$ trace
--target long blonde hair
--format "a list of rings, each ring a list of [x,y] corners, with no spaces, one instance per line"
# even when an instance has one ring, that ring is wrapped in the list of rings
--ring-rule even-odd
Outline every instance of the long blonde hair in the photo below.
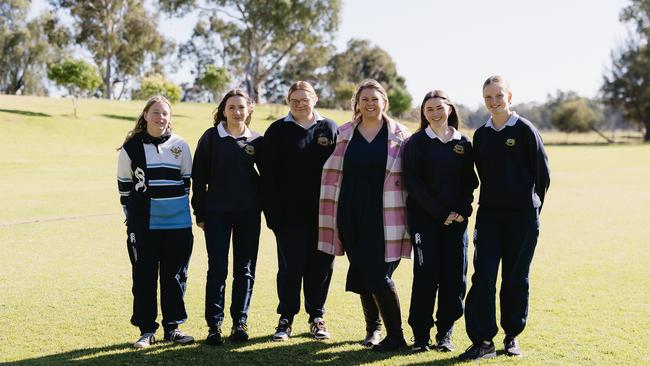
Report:
[[[156,95],[149,98],[145,105],[142,112],[138,118],[133,129],[127,133],[127,135],[123,143],[123,145],[133,138],[138,133],[146,131],[147,123],[144,116],[148,111],[153,104],[158,103],[164,103],[168,105],[170,109],[170,121],[168,129],[165,133],[171,133],[172,128],[171,121],[171,104],[168,99],[161,95]]]
[[[384,119],[388,119],[387,111],[389,106],[389,102],[387,94],[385,90],[380,83],[373,79],[364,79],[359,86],[352,101],[353,121],[360,119],[361,115],[360,110],[358,110],[358,106],[361,92],[366,89],[374,89],[378,91],[382,97],[385,103],[384,108],[382,111],[382,116]]]

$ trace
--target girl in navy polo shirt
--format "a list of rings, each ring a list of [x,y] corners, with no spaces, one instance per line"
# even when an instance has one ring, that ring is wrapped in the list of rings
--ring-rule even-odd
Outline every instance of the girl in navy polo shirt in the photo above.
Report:
[[[410,312],[408,321],[413,330],[414,338],[413,351],[429,351],[430,328],[434,325],[433,312],[436,293],[438,293],[438,306],[435,324],[437,328],[435,349],[439,351],[449,352],[454,349],[451,340],[453,323],[462,316],[466,284],[467,221],[472,212],[473,191],[478,185],[478,180],[474,171],[472,146],[468,138],[457,130],[460,120],[456,107],[443,91],[435,90],[426,94],[421,105],[421,122],[419,131],[410,138],[406,145],[404,155],[404,172],[408,193],[407,204],[408,220],[415,257]]]
[[[253,104],[245,92],[235,88],[226,94],[214,112],[213,119],[214,127],[209,128],[200,139],[196,149],[193,167],[193,190],[192,205],[198,226],[204,230],[208,259],[208,268],[206,288],[205,316],[209,330],[206,343],[210,345],[222,345],[221,327],[224,317],[225,281],[228,269],[228,256],[231,234],[233,238],[233,284],[230,311],[233,323],[229,340],[236,342],[248,341],[247,317],[254,285],[260,230],[260,177],[254,165],[260,166],[259,158],[262,150],[262,137],[248,128],[253,110]]]
[[[529,272],[539,232],[539,216],[550,181],[547,157],[540,134],[533,124],[510,110],[512,94],[506,81],[500,76],[492,76],[483,83],[483,95],[485,104],[491,115],[488,121],[476,130],[473,137],[476,167],[481,183],[479,203],[474,234],[474,273],[472,277],[472,286],[467,297],[465,316],[467,333],[473,344],[459,357],[463,360],[496,357],[493,339],[497,332],[495,301],[496,278],[500,261],[502,277],[500,294],[501,325],[505,333],[504,344],[505,355],[518,356],[522,354],[516,338],[524,329],[528,312]]]

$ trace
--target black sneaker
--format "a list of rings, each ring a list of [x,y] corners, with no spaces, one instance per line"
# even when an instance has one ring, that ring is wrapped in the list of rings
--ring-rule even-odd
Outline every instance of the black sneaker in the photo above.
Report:
[[[155,343],[155,338],[154,333],[153,333],[147,332],[149,333],[143,333],[140,337],[133,345],[133,347],[139,349],[148,347],[152,344]]]
[[[207,345],[218,346],[223,345],[222,333],[220,324],[214,327],[210,327],[208,335],[205,342]]]
[[[244,342],[248,340],[249,336],[247,332],[247,327],[246,323],[238,323],[232,327],[231,333],[229,337],[229,340],[235,342]]]
[[[411,348],[411,351],[415,353],[423,352],[427,352],[430,351],[430,346],[428,338],[426,341],[418,340],[416,339],[413,344]]]
[[[455,350],[455,348],[451,340],[452,331],[451,329],[446,332],[447,333],[442,334],[438,333],[436,336],[436,340],[435,349],[439,352],[451,352]]]
[[[288,340],[291,334],[292,329],[291,324],[288,319],[287,319],[281,318],[283,319],[280,319],[274,335],[273,336],[273,341],[284,341]]]
[[[330,339],[330,334],[327,329],[325,322],[321,317],[315,317],[310,324],[310,330],[315,339],[320,340],[326,339]]]
[[[465,352],[459,355],[459,361],[466,361],[492,358],[496,357],[496,352],[495,348],[494,343],[490,341],[489,345],[483,342],[476,344],[471,345]]]
[[[172,342],[177,344],[186,345],[191,344],[194,342],[194,338],[191,336],[187,335],[179,330],[178,328],[168,331],[166,331],[164,336],[164,340]]]
[[[522,352],[520,348],[517,340],[516,337],[508,336],[506,336],[504,340],[504,346],[505,354],[508,356],[522,356]]]

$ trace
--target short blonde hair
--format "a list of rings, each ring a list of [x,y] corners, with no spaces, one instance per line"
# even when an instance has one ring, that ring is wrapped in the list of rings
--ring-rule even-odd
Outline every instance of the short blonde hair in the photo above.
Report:
[[[288,105],[289,103],[289,99],[292,93],[299,90],[303,90],[310,94],[316,99],[318,99],[317,95],[315,90],[311,84],[305,81],[295,81],[291,86],[288,91],[286,97],[286,101]]]
[[[483,89],[485,89],[488,85],[495,84],[499,85],[508,91],[511,91],[509,84],[505,79],[503,76],[497,75],[493,75],[486,79],[483,85]]]

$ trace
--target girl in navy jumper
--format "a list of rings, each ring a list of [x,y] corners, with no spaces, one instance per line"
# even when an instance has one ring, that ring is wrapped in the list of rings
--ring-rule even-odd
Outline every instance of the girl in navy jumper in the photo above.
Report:
[[[193,169],[193,190],[192,205],[198,226],[204,230],[208,259],[205,308],[205,316],[209,331],[206,343],[210,345],[222,345],[221,326],[224,318],[225,284],[228,268],[228,256],[231,233],[233,238],[233,285],[230,312],[233,322],[230,341],[241,342],[248,340],[247,318],[253,289],[260,231],[260,177],[254,165],[261,169],[259,159],[262,148],[262,137],[248,128],[253,110],[253,105],[246,92],[237,89],[228,91],[213,114],[214,127],[209,128],[200,139],[197,145]]]
[[[419,131],[410,138],[406,145],[404,155],[404,170],[406,186],[409,193],[407,200],[408,223],[415,255],[409,322],[414,334],[413,351],[429,351],[430,328],[434,325],[433,314],[435,299],[438,291],[438,306],[435,323],[437,330],[435,347],[439,351],[448,352],[453,350],[451,335],[454,322],[462,316],[466,284],[467,219],[472,213],[473,190],[478,186],[478,180],[474,171],[472,146],[468,137],[463,135],[457,130],[460,120],[456,107],[443,91],[436,90],[426,94],[421,105],[421,122]]]
[[[163,329],[165,340],[181,344],[193,343],[194,339],[179,330],[178,325],[186,321],[187,315],[183,299],[186,287],[188,264],[192,250],[193,240],[188,197],[192,164],[190,148],[181,137],[171,132],[171,106],[168,100],[161,96],[154,96],[148,100],[133,130],[129,132],[119,152],[117,175],[120,200],[126,216],[127,232],[127,246],[132,267],[133,314],[130,322],[140,329],[141,336],[133,345],[137,348],[144,348],[155,342],[155,332],[159,326],[156,322],[157,312],[157,284],[159,275]]]
[[[520,356],[521,352],[516,338],[524,329],[528,312],[529,272],[539,232],[539,216],[550,181],[547,158],[541,136],[532,123],[510,110],[512,94],[506,81],[501,76],[492,76],[486,80],[483,86],[484,103],[492,115],[486,124],[478,128],[474,135],[475,162],[481,185],[478,210],[474,235],[475,252],[472,285],[467,297],[465,316],[467,333],[473,344],[460,356],[462,360],[496,357],[495,347],[492,341],[498,330],[496,322],[495,297],[496,278],[500,261],[502,277],[500,295],[501,325],[505,333],[504,344],[505,355]]]
[[[277,311],[280,316],[273,341],[286,341],[291,334],[293,318],[300,311],[300,293],[302,284],[305,301],[305,310],[309,315],[310,331],[316,339],[326,339],[330,337],[323,318],[325,311],[324,307],[332,274],[333,256],[317,251],[320,180],[323,165],[334,149],[338,130],[335,122],[319,115],[314,109],[318,99],[313,87],[305,81],[298,81],[291,86],[286,97],[290,108],[288,115],[272,123],[265,133],[266,155],[268,166],[265,181],[265,211],[268,227],[273,230],[276,237],[278,258],[277,289],[279,300]]]

